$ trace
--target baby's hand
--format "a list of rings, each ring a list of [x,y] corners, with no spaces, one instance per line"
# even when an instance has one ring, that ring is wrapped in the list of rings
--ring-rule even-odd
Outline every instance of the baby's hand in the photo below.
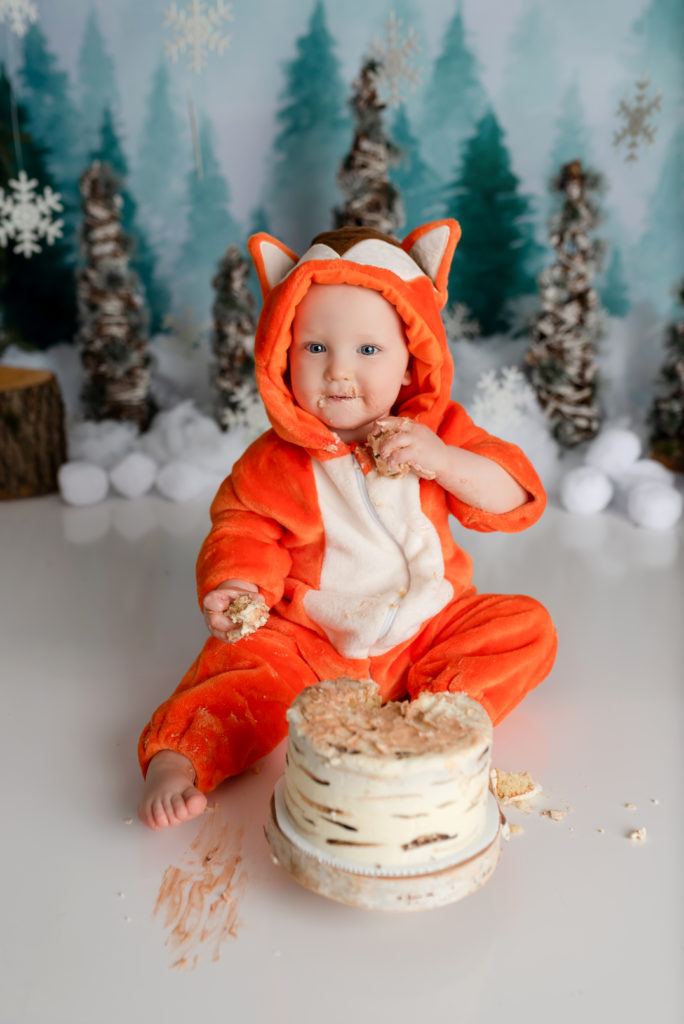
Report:
[[[238,579],[231,579],[221,584],[205,596],[203,604],[205,622],[209,631],[215,638],[224,642],[231,642],[232,638],[228,635],[234,633],[236,622],[226,614],[231,603],[238,597],[246,596],[265,605],[263,598],[260,594],[257,586],[250,582]]]
[[[387,436],[378,443],[378,453],[389,469],[397,473],[406,465],[418,476],[425,479],[435,479],[443,467],[446,445],[430,428],[405,417],[386,417],[375,422],[369,437],[377,436],[387,432]]]

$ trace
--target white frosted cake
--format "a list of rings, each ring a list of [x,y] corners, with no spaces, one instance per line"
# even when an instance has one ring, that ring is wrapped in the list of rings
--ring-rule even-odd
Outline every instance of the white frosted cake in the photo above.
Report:
[[[421,693],[413,702],[389,702],[383,705],[375,682],[342,678],[308,687],[296,698],[288,712],[289,734],[284,790],[285,807],[295,831],[326,855],[376,867],[401,868],[451,858],[478,836],[485,824],[491,756],[492,724],[484,708],[463,694]]]

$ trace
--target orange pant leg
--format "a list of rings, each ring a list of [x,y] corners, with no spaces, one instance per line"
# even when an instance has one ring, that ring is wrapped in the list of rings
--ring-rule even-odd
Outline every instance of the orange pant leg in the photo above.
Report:
[[[423,690],[464,692],[483,705],[496,725],[550,672],[554,661],[557,644],[556,632],[547,610],[534,599],[520,595],[477,594],[471,591],[467,596],[452,603],[423,628],[418,637],[391,663],[386,656],[371,664],[371,672],[388,695],[395,696],[400,678],[411,699]],[[392,679],[384,681],[388,671]]]
[[[172,696],[160,706],[143,732],[139,742],[139,758],[144,774],[152,757],[161,750],[171,749],[187,756],[195,767],[198,788],[206,793],[228,777],[239,773],[273,749],[287,733],[285,714],[294,697],[305,687],[318,681],[314,672],[302,658],[292,637],[264,626],[252,635],[232,645],[210,638]]]

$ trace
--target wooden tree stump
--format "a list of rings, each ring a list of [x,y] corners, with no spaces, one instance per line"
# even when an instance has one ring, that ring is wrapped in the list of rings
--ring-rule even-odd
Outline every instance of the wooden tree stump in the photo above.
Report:
[[[0,499],[14,499],[46,494],[57,490],[57,471],[67,457],[63,402],[57,379],[50,371],[0,366]]]

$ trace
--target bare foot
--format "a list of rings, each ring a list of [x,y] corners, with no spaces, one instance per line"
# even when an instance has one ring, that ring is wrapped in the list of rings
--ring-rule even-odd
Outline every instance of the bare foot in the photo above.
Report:
[[[203,813],[207,805],[207,798],[194,785],[195,773],[191,762],[183,755],[173,751],[163,750],[153,757],[148,768],[143,797],[138,808],[138,815],[141,821],[154,830],[177,825]]]

